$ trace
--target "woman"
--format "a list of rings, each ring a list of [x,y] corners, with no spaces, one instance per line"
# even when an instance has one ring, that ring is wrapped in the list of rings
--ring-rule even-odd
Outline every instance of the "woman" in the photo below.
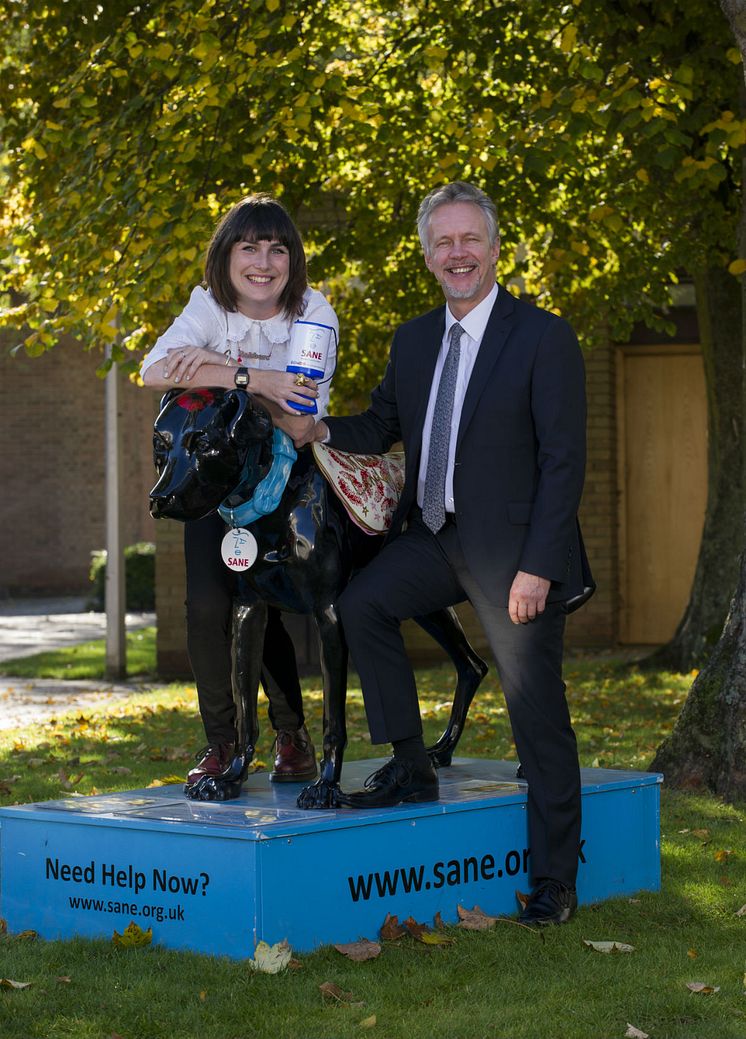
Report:
[[[221,219],[209,244],[205,268],[205,287],[195,287],[188,304],[144,359],[141,372],[145,385],[156,388],[246,387],[266,404],[275,424],[292,436],[308,423],[299,410],[316,400],[319,417],[327,413],[330,379],[335,367],[338,320],[322,293],[308,287],[305,254],[299,233],[283,206],[269,195],[259,194],[243,198]],[[200,712],[208,743],[187,776],[186,791],[206,775],[222,775],[232,760],[235,743],[235,715],[231,682],[231,632],[232,602],[236,575],[223,565],[220,548],[226,527],[216,512],[202,520],[185,523],[185,549],[187,588],[187,648],[197,687]],[[316,777],[315,753],[305,723],[294,649],[278,610],[270,608],[263,655],[262,682],[270,701],[269,716],[276,733],[276,756],[272,781],[304,781]],[[299,318],[331,327],[334,333],[323,379],[299,385],[296,376],[287,370],[291,325]]]

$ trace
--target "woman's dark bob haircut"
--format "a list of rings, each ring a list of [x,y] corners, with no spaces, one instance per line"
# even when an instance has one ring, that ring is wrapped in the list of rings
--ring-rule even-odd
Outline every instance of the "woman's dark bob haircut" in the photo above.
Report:
[[[269,194],[260,193],[247,196],[234,205],[221,220],[214,233],[208,248],[205,266],[205,281],[218,304],[231,313],[237,311],[237,296],[230,278],[230,262],[232,247],[238,242],[278,241],[289,250],[289,278],[279,302],[285,316],[290,319],[300,316],[304,308],[303,296],[307,286],[306,258],[300,234],[284,207]]]

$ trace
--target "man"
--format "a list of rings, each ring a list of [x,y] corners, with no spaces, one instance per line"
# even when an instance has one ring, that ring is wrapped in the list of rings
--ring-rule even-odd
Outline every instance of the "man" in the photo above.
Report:
[[[420,205],[418,228],[426,265],[441,285],[447,305],[404,324],[395,333],[387,368],[365,414],[321,420],[307,437],[361,453],[383,452],[402,439],[407,459],[405,485],[385,548],[350,584],[338,603],[354,664],[360,674],[372,741],[393,743],[394,757],[367,780],[365,790],[345,796],[345,803],[360,808],[438,799],[438,780],[425,752],[415,679],[401,638],[400,621],[468,599],[477,613],[495,657],[528,790],[528,818],[533,892],[519,919],[528,924],[563,923],[577,908],[575,888],[580,830],[580,788],[578,758],[561,675],[566,603],[583,592],[585,559],[576,516],[582,489],[585,459],[585,405],[583,360],[575,335],[565,320],[515,298],[494,280],[499,243],[496,207],[482,190],[459,181],[433,191]]]

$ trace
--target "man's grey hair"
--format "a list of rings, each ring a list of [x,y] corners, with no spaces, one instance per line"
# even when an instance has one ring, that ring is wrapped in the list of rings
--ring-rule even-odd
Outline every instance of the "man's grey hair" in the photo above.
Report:
[[[499,230],[497,210],[495,204],[486,193],[479,188],[466,182],[454,182],[435,189],[426,196],[419,208],[417,222],[418,235],[425,255],[429,257],[430,251],[429,234],[430,220],[434,211],[443,204],[458,202],[467,202],[477,205],[482,211],[486,219],[490,245],[494,245],[499,240]]]

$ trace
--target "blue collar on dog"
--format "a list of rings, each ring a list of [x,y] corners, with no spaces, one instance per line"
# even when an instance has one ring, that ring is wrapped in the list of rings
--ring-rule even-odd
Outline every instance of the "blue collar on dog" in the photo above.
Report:
[[[252,498],[235,508],[221,504],[218,508],[218,512],[225,522],[234,527],[246,526],[275,510],[285,489],[292,466],[297,458],[297,454],[288,435],[279,429],[275,428],[272,442],[273,460],[269,471],[262,481],[257,484]]]

